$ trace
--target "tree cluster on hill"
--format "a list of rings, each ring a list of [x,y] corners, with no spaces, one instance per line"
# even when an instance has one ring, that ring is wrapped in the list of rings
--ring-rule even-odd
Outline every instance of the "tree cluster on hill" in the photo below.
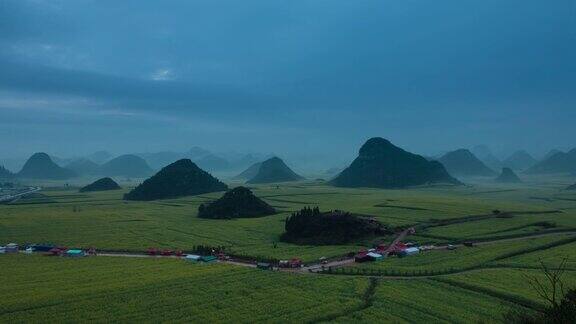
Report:
[[[113,179],[106,177],[107,178],[102,178],[80,189],[79,192],[90,192],[101,191],[114,190],[121,189],[121,188]]]
[[[355,240],[376,235],[383,235],[391,232],[389,229],[379,222],[365,217],[356,216],[346,212],[336,210],[322,213],[318,207],[312,208],[307,207],[294,213],[285,220],[285,233],[282,234],[281,240],[287,242],[301,244],[323,245],[344,244],[351,242]]]
[[[237,187],[227,192],[219,199],[209,204],[200,204],[198,211],[198,217],[202,218],[221,219],[244,218],[258,217],[271,215],[276,213],[275,209],[259,198],[254,195],[248,188],[242,187]]]
[[[124,195],[124,200],[134,200],[147,201],[159,199],[173,198],[191,195],[196,195],[213,192],[224,191],[228,189],[227,185],[200,168],[189,159],[181,159],[167,166],[135,188],[130,192]]]

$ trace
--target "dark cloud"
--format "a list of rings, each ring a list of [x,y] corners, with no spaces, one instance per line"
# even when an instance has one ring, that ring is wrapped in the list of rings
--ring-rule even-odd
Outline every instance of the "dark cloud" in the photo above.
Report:
[[[96,118],[86,112],[125,111],[138,114],[119,123],[131,127],[139,121],[149,123],[140,113],[173,118],[173,126],[214,145],[225,145],[232,131],[237,131],[244,145],[273,149],[279,142],[288,150],[298,150],[311,136],[329,150],[337,151],[343,142],[352,147],[368,136],[383,135],[420,150],[452,148],[469,142],[516,146],[552,146],[576,134],[569,122],[576,99],[576,22],[572,0],[544,1],[499,0],[471,1],[454,0],[436,1],[251,0],[247,2],[228,0],[169,0],[161,4],[146,1],[34,0],[5,0],[0,5],[0,98],[43,98],[53,104],[30,102],[28,109],[34,109],[37,123],[23,117],[18,124],[23,128],[35,126],[34,134],[42,134],[42,124],[63,123],[66,118],[75,121],[62,126],[74,130],[74,124],[93,129],[105,129],[106,117]],[[58,101],[53,97],[86,99],[66,108],[78,110],[79,116],[58,118],[53,115]],[[21,116],[10,108],[10,100],[0,106],[0,118],[16,122]],[[544,120],[555,128],[544,136],[534,133],[532,128]],[[346,126],[346,132],[335,143],[333,128]],[[139,132],[142,142],[156,132],[146,129]],[[176,136],[169,126],[158,125],[162,132]],[[260,130],[274,134],[263,137]],[[195,126],[183,126],[188,121]]]
[[[221,108],[226,109],[230,107],[243,108],[250,108],[250,97],[238,89],[219,85],[197,84],[173,81],[158,81],[137,79],[91,72],[64,69],[16,62],[0,61],[0,87],[6,90],[63,95],[81,96],[98,100],[112,104],[124,104],[126,108],[150,110],[175,109],[182,109],[200,112],[207,109]]]
[[[69,37],[74,34],[75,30],[57,4],[61,1],[51,1],[4,0],[0,2],[0,44],[9,42],[28,41],[44,41],[48,38],[50,41],[61,40]]]

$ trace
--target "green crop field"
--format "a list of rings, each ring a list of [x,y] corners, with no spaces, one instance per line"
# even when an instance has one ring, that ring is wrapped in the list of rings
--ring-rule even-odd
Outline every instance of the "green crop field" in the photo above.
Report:
[[[450,284],[456,287],[463,287],[481,292],[491,292],[511,301],[523,302],[527,304],[533,303],[540,306],[545,306],[544,301],[540,299],[536,292],[530,284],[531,278],[537,278],[541,280],[545,280],[544,276],[539,270],[529,269],[512,269],[500,268],[498,269],[484,269],[451,276],[447,276],[434,279],[441,282]],[[568,270],[564,276],[564,284],[568,287],[576,287],[576,273]]]
[[[566,262],[566,268],[572,270],[576,270],[576,243],[570,243],[548,249],[535,251],[531,253],[528,253],[501,260],[501,263],[508,266],[529,267],[538,267],[542,262],[546,265],[552,267],[556,266],[560,261],[565,260]]]
[[[340,209],[373,216],[391,226],[422,225],[434,224],[434,227],[418,229],[416,240],[424,242],[437,242],[456,241],[471,238],[487,239],[553,231],[570,231],[576,229],[576,210],[564,209],[576,205],[575,201],[563,200],[543,206],[540,201],[526,198],[535,194],[533,189],[523,191],[506,192],[509,196],[498,198],[499,193],[487,188],[428,188],[409,190],[341,189],[313,183],[303,183],[296,185],[256,186],[254,192],[278,209],[280,213],[273,216],[255,219],[217,220],[198,219],[196,215],[198,204],[220,197],[220,193],[151,202],[126,202],[120,199],[125,191],[80,194],[74,189],[44,190],[40,197],[20,200],[17,204],[0,206],[0,235],[5,241],[28,242],[46,242],[81,247],[95,247],[100,249],[140,251],[149,247],[186,249],[198,244],[227,246],[237,253],[278,258],[298,256],[306,260],[339,255],[374,243],[369,241],[346,246],[327,246],[323,247],[297,246],[278,242],[286,215],[304,206],[317,205],[324,209]],[[515,212],[510,218],[492,217],[466,220],[471,217],[489,215],[495,209]],[[537,195],[556,195],[551,189],[541,189]],[[452,220],[456,223],[439,226],[438,221]],[[542,222],[550,223],[548,227],[542,226]]]
[[[393,257],[377,262],[360,263],[357,267],[359,271],[366,271],[371,274],[373,270],[391,275],[422,275],[460,271],[486,266],[490,266],[494,262],[504,259],[510,255],[514,255],[541,249],[551,245],[559,244],[561,247],[573,245],[576,240],[576,235],[558,234],[527,239],[525,240],[505,241],[482,245],[470,248],[465,247],[461,247],[455,250],[441,250],[425,251],[415,255],[403,258]],[[576,258],[576,251],[571,254]]]
[[[303,276],[278,273],[266,273],[262,271],[217,264],[209,265],[191,264],[181,260],[100,257],[80,259],[53,258],[38,256],[0,256],[0,265],[4,278],[9,277],[0,287],[0,322],[6,323],[25,322],[76,322],[95,321],[100,322],[119,321],[142,322],[188,322],[192,320],[196,322],[303,322],[312,321],[323,315],[336,315],[346,310],[354,310],[362,303],[361,296],[368,283],[366,279]]]
[[[422,280],[407,280],[383,281],[377,286],[371,306],[363,310],[335,319],[335,322],[346,323],[425,323],[462,323],[495,322],[501,319],[501,314],[516,306],[511,302],[482,293],[458,287],[454,287],[444,283],[426,279]]]
[[[461,280],[480,286],[488,286],[496,295],[507,280],[521,280],[521,276],[513,271],[496,285],[488,272],[447,276],[446,282],[428,279],[402,280],[374,280],[363,277],[293,274],[264,271],[218,264],[204,265],[173,259],[98,257],[80,259],[19,255],[5,255],[0,257],[3,275],[12,278],[0,285],[0,322],[76,322],[80,321],[175,322],[318,322],[323,321],[348,322],[371,322],[380,321],[403,322],[425,321],[461,323],[498,320],[504,311],[517,306],[512,298],[493,296],[485,291],[461,287],[451,282]],[[523,300],[535,297],[528,289],[519,289],[513,295]]]
[[[299,257],[310,263],[321,257],[336,257],[380,243],[390,242],[395,236],[369,238],[341,246],[304,246],[279,242],[287,215],[305,206],[318,206],[323,210],[339,209],[372,217],[398,230],[414,225],[417,233],[405,239],[424,244],[459,244],[470,239],[480,243],[471,249],[460,245],[456,250],[434,250],[403,258],[391,257],[379,262],[360,264],[339,268],[331,274],[288,274],[220,264],[209,265],[191,264],[181,260],[99,257],[76,260],[24,255],[0,255],[0,266],[6,279],[0,287],[0,322],[76,322],[80,321],[175,322],[425,322],[496,322],[508,309],[517,308],[535,312],[543,304],[526,283],[526,276],[539,275],[540,260],[553,267],[568,257],[567,285],[576,285],[576,194],[560,190],[571,180],[534,178],[524,185],[505,186],[486,183],[463,187],[426,187],[403,190],[351,189],[336,188],[317,182],[253,186],[253,192],[278,209],[279,214],[261,218],[226,220],[199,219],[196,215],[199,204],[219,198],[221,193],[147,202],[126,202],[121,199],[125,190],[95,193],[80,193],[71,187],[49,187],[30,197],[0,207],[0,245],[13,241],[21,244],[46,242],[73,247],[94,247],[99,250],[140,252],[152,247],[188,250],[197,245],[224,246],[230,251],[259,259]]]

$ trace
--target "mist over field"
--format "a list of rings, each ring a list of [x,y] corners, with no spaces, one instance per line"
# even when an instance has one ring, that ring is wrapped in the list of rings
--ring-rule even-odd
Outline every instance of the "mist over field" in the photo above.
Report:
[[[540,157],[553,148],[567,150],[573,147],[576,93],[576,20],[573,0],[543,1],[339,1],[171,1],[161,4],[139,1],[37,0],[2,0],[0,4],[0,158],[22,160],[39,151],[63,158],[80,157],[105,149],[114,155],[167,151],[184,152],[195,146],[226,154],[233,152],[279,155],[305,168],[317,169],[343,166],[353,159],[359,146],[370,137],[381,136],[419,154],[434,156],[460,148],[488,145],[502,159],[520,148]]]

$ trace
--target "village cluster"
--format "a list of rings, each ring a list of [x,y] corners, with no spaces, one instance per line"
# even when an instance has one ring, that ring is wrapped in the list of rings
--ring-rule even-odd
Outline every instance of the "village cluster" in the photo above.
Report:
[[[135,256],[162,257],[172,257],[195,263],[227,262],[239,265],[249,265],[264,270],[287,270],[306,269],[304,262],[299,258],[292,258],[288,260],[280,260],[276,262],[266,262],[255,260],[236,259],[221,251],[212,250],[205,253],[194,253],[190,254],[180,250],[149,248],[144,253],[100,251],[100,255]],[[401,241],[406,235],[415,233],[413,229],[408,229],[400,234],[390,245],[380,244],[372,248],[350,253],[344,257],[337,260],[330,260],[324,257],[320,258],[319,262],[307,265],[309,271],[319,271],[353,262],[359,263],[379,261],[391,256],[404,257],[415,255],[423,251],[445,248],[449,250],[456,249],[455,245],[448,245],[444,247],[431,246],[420,246],[412,242],[405,243]],[[21,246],[16,243],[10,243],[0,247],[0,254],[21,253],[29,254],[40,253],[46,256],[77,257],[96,256],[97,252],[95,248],[84,249],[63,247],[50,244],[32,244]],[[468,242],[464,246],[472,246],[472,243]],[[341,263],[346,260],[348,263]]]

